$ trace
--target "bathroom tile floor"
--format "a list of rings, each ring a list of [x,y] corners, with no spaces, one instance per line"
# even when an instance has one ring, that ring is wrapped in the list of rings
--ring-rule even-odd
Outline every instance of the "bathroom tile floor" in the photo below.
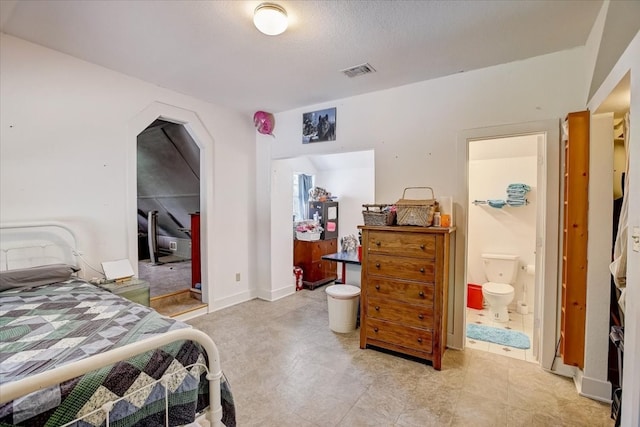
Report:
[[[466,308],[466,323],[469,324],[475,323],[498,328],[507,328],[511,330],[525,333],[529,338],[531,344],[533,341],[533,314],[529,313],[525,315],[509,310],[509,322],[502,323],[493,321],[488,307],[485,307],[481,310],[470,308]],[[525,350],[498,344],[472,339],[466,337],[466,347],[502,355],[512,358],[538,363],[533,354],[532,348]]]
[[[344,334],[333,333],[329,328],[325,286],[312,291],[303,290],[274,302],[253,300],[193,319],[188,322],[211,336],[219,346],[222,368],[228,378],[234,395],[239,426],[353,427],[366,426],[392,427],[419,426],[614,426],[610,416],[610,406],[578,395],[572,380],[546,372],[535,364],[501,355],[470,348],[460,351],[450,349],[445,352],[442,371],[435,371],[430,365],[379,351],[359,348],[359,330]]]

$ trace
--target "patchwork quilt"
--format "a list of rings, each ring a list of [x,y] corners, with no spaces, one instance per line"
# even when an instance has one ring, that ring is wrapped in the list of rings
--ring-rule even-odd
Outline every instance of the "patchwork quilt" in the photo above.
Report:
[[[68,281],[33,288],[8,290],[0,293],[0,385],[57,367],[120,346],[173,330],[191,326],[160,315],[151,309],[131,302],[77,278]],[[196,414],[208,406],[208,387],[205,375],[206,355],[197,343],[183,340],[146,353],[37,392],[0,406],[0,426],[59,426],[79,418],[74,426],[85,427],[106,425],[105,411],[92,412],[108,401],[125,395],[134,390],[141,390],[115,404],[109,415],[110,426],[156,426],[165,424],[165,386],[169,392],[169,426],[193,423]],[[222,386],[224,421],[227,426],[235,425],[233,397],[224,377]],[[166,373],[174,373],[166,383],[151,384]]]

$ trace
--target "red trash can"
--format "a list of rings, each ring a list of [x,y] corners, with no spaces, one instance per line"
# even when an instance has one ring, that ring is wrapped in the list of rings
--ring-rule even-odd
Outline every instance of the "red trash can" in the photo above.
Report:
[[[467,303],[467,307],[475,309],[482,310],[483,308],[483,302],[482,287],[481,285],[469,283],[468,286]]]

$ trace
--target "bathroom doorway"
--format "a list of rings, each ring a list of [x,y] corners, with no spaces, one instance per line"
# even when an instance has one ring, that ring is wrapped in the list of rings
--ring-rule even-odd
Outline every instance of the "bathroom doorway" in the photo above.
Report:
[[[539,148],[543,147],[544,134],[530,134],[469,141],[468,150],[468,224],[466,262],[467,284],[466,329],[465,346],[514,358],[537,363],[537,334],[534,338],[535,285],[536,237],[540,191],[538,186]],[[499,268],[499,277],[492,280],[509,286],[500,286],[500,296],[493,301],[483,298],[482,284],[491,280],[486,277],[486,269],[499,263],[506,268]],[[507,304],[506,316],[498,315],[498,300]],[[502,337],[501,342],[491,342],[484,340],[487,334]]]
[[[469,212],[473,209],[490,209],[495,212],[484,212],[485,215],[498,214],[508,217],[508,212],[488,206],[470,204],[473,200],[507,199],[506,190],[514,176],[490,189],[490,194],[472,194],[469,189],[470,181],[470,148],[477,141],[499,141],[492,144],[495,154],[485,153],[485,158],[499,158],[502,148],[499,140],[531,135],[535,137],[536,167],[535,183],[528,184],[533,190],[524,197],[535,202],[535,261],[531,264],[527,254],[527,265],[520,261],[518,275],[533,271],[533,289],[527,284],[527,296],[522,293],[523,285],[519,294],[514,293],[512,304],[523,299],[530,301],[533,292],[533,307],[528,307],[528,312],[533,314],[532,341],[530,345],[534,360],[545,369],[553,369],[557,342],[558,294],[560,203],[560,163],[561,157],[559,120],[539,121],[465,130],[460,133],[458,139],[458,168],[462,172],[458,181],[458,204],[456,204],[455,220],[457,239],[455,261],[455,286],[450,287],[448,345],[453,348],[462,348],[466,347],[467,325],[467,284],[474,283],[468,275],[476,262],[473,279],[483,284],[484,276],[480,257],[473,259],[467,254],[470,226],[468,222]],[[477,250],[497,252],[505,248],[488,246]],[[486,174],[500,176],[500,169],[492,169]],[[518,208],[510,206],[510,210],[531,208],[530,204]],[[527,280],[531,281],[531,277],[522,276],[519,280]],[[471,267],[466,266],[468,258]]]

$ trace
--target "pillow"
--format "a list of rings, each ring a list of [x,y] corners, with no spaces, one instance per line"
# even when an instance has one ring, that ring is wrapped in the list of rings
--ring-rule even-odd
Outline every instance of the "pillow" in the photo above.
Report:
[[[34,287],[68,280],[75,272],[79,271],[79,268],[65,264],[53,264],[49,265],[28,268],[11,270],[0,272],[0,291],[16,288],[25,287]]]

